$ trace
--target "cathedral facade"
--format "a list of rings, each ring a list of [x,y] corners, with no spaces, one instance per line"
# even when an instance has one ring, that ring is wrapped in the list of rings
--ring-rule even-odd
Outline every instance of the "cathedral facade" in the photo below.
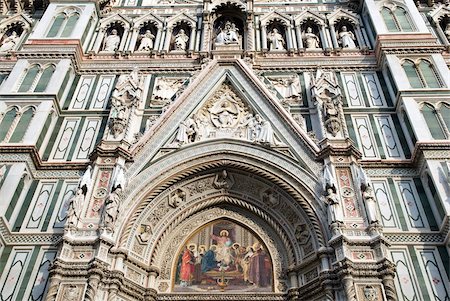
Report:
[[[255,300],[450,301],[450,4],[446,1],[416,0],[289,0],[1,0],[0,15],[0,301],[86,301]]]

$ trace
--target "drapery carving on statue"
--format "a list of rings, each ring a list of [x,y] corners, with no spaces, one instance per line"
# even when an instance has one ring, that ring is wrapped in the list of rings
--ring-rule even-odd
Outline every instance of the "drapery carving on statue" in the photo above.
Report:
[[[324,201],[327,207],[327,218],[329,224],[332,228],[337,225],[343,223],[343,214],[341,206],[341,203],[337,194],[337,190],[336,188],[337,184],[336,179],[333,174],[334,174],[333,170],[330,165],[326,165],[323,171],[323,183],[324,197]]]
[[[121,208],[122,191],[126,186],[126,182],[124,167],[120,165],[117,165],[114,171],[111,189],[110,193],[106,199],[104,205],[101,219],[100,223],[100,227],[108,233],[113,233],[114,231],[115,225],[119,215]]]
[[[186,120],[181,122],[175,138],[171,145],[175,147],[190,143],[207,139],[218,138],[233,138],[246,140],[269,146],[275,146],[281,144],[276,138],[271,123],[265,120],[258,114],[253,114],[250,108],[240,99],[229,85],[223,84],[221,88],[215,94],[201,109]]]
[[[370,180],[365,172],[360,165],[358,172],[358,181],[359,181],[363,199],[366,207],[367,217],[369,224],[374,224],[378,225],[380,220],[376,203],[376,198]]]
[[[274,77],[267,77],[272,84],[276,92],[278,92],[282,97],[282,105],[298,105],[302,100],[301,87],[298,75],[290,75],[292,76]]]
[[[334,79],[332,73],[323,71],[319,69],[316,73],[316,75],[312,80],[311,91],[316,105],[322,113],[322,116],[326,130],[334,137],[342,130],[341,116],[342,98],[341,90]]]
[[[75,193],[69,201],[67,211],[65,228],[69,228],[70,229],[74,228],[76,229],[81,218],[82,211],[84,204],[86,196],[91,188],[92,180],[92,167],[88,166],[82,177],[80,178],[79,183],[77,189]]]
[[[187,78],[176,78],[162,77],[158,77],[156,81],[155,86],[152,97],[151,105],[158,106],[164,106],[168,105],[175,99],[174,97],[180,89]]]
[[[120,75],[115,88],[112,94],[111,101],[110,122],[109,126],[110,128],[110,132],[116,140],[124,132],[127,127],[131,112],[134,108],[138,106],[142,96],[143,86],[143,78],[139,77],[137,69],[134,69],[130,74]]]

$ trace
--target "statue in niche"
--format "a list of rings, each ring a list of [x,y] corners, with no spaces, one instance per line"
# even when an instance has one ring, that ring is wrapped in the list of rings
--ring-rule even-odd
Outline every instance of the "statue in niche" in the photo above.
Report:
[[[273,28],[271,33],[269,34],[268,38],[269,46],[269,50],[285,50],[285,42],[283,36],[279,33],[277,28]]]
[[[450,21],[448,21],[448,23],[446,25],[444,33],[446,36],[449,42],[450,42]]]
[[[187,49],[187,44],[189,40],[189,37],[186,35],[184,30],[182,29],[181,28],[175,37],[174,42],[174,46],[175,50],[180,51],[186,51]]]
[[[168,203],[170,207],[175,208],[177,208],[182,203],[186,200],[186,193],[182,190],[180,189],[178,189],[170,195]]]
[[[227,21],[223,27],[224,28],[219,28],[219,33],[216,38],[215,44],[218,45],[239,44],[239,36],[238,29],[235,24],[229,21]]]
[[[304,44],[306,49],[320,49],[319,38],[316,34],[314,34],[312,29],[311,27],[307,27],[305,32],[303,36]]]
[[[363,291],[364,293],[364,300],[367,301],[378,301],[378,294],[374,287],[372,286],[365,286]]]
[[[339,117],[339,107],[338,98],[333,96],[329,90],[326,88],[320,97],[322,101],[322,108],[326,127],[329,132],[335,137],[341,129],[341,123]]]
[[[12,31],[12,32],[9,36],[5,37],[1,44],[0,48],[0,52],[6,52],[14,49],[18,43],[20,38],[17,34],[17,32],[16,31]]]
[[[155,36],[152,34],[150,30],[146,30],[146,31],[141,37],[140,46],[139,44],[138,51],[149,51],[153,49],[154,45],[153,41],[154,41]]]
[[[117,29],[112,29],[110,34],[109,35],[105,37],[103,48],[103,51],[112,52],[118,50],[120,43],[121,39],[118,33]]]
[[[338,35],[338,41],[340,45],[341,43],[342,48],[347,48],[352,49],[356,48],[355,40],[356,40],[355,36],[354,36],[353,32],[349,31],[346,26],[342,26],[341,29],[341,30]]]
[[[111,102],[112,104],[110,116],[111,118],[111,132],[114,138],[117,138],[120,134],[124,132],[126,126],[128,109],[123,100],[119,98],[112,98]]]

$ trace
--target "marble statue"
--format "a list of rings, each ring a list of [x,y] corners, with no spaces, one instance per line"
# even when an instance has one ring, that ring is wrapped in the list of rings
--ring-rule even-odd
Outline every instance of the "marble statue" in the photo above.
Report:
[[[238,44],[239,42],[239,35],[238,30],[235,24],[229,21],[227,21],[223,27],[219,29],[220,31],[216,38],[215,44],[217,45],[230,44]]]
[[[80,180],[79,187],[80,188],[83,190],[83,194],[86,195],[90,188],[92,183],[92,167],[89,165]]]
[[[376,203],[376,199],[372,188],[369,183],[362,192],[363,198],[365,202],[367,213],[368,220],[370,224],[377,223],[379,219],[378,218],[378,213]]]
[[[103,226],[111,231],[113,231],[115,224],[116,221],[119,214],[120,206],[120,194],[122,191],[122,187],[119,185],[118,187],[112,190],[105,201],[105,204],[103,212],[102,222]]]
[[[112,52],[118,50],[120,43],[121,39],[119,35],[118,36],[118,32],[116,29],[112,29],[110,34],[109,35],[105,37],[103,48],[103,51]]]
[[[4,39],[1,44],[0,48],[0,52],[6,52],[14,49],[18,43],[20,38],[17,34],[17,32],[16,31],[12,31],[11,35],[4,38]]]
[[[187,49],[187,43],[189,39],[190,38],[186,35],[184,30],[182,29],[181,28],[175,37],[174,44],[175,50],[182,51],[188,50]]]
[[[70,199],[67,211],[67,220],[66,225],[76,227],[81,217],[82,207],[83,207],[84,197],[83,190],[80,188],[78,188],[74,196]]]
[[[297,75],[293,75],[289,77],[270,78],[271,82],[273,82],[273,85],[275,89],[279,92],[284,99],[284,101],[299,101],[301,98],[301,89],[299,77]]]
[[[319,38],[316,34],[314,34],[311,27],[307,27],[307,28],[303,36],[304,44],[305,48],[308,49],[320,49]]]
[[[329,186],[326,191],[325,196],[325,200],[328,210],[328,216],[327,214],[329,224],[331,224],[337,222],[343,222],[343,216],[342,211],[340,207],[340,204],[339,199],[336,193],[336,189],[335,186]]]
[[[141,37],[140,46],[139,44],[138,51],[149,51],[153,49],[154,45],[153,41],[154,41],[155,36],[152,34],[150,30],[146,30],[146,31]]]
[[[256,137],[255,141],[263,144],[274,145],[276,144],[273,129],[269,121],[265,120],[261,120],[260,125],[260,130],[257,137]]]
[[[351,49],[356,48],[355,40],[356,40],[355,36],[354,36],[353,32],[349,31],[348,30],[346,26],[342,26],[341,30],[338,35],[338,41],[342,46],[342,48],[347,48]]]
[[[275,28],[274,27],[272,31],[269,35],[268,38],[269,46],[269,50],[285,50],[285,42],[283,36],[277,31],[279,30]]]

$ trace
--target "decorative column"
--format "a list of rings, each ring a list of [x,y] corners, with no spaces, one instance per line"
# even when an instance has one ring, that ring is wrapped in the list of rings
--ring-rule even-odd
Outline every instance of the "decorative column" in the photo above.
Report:
[[[139,28],[134,28],[133,27],[132,32],[129,45],[127,46],[125,50],[128,50],[132,52],[136,49],[136,44],[139,33]]]
[[[129,35],[129,29],[124,28],[124,32],[121,38],[120,44],[118,50],[121,51],[119,50],[124,50],[127,39]]]
[[[257,15],[255,19],[256,27],[256,51],[260,51],[261,49],[261,27],[259,22],[259,18]]]
[[[195,43],[196,32],[195,27],[192,27],[191,30],[189,38],[189,42],[188,51],[190,53],[192,53],[194,49]]]
[[[292,23],[290,26],[290,30],[292,41],[292,45],[295,51],[296,50],[298,49],[298,46],[296,36],[295,27]]]
[[[161,50],[167,52],[171,51],[170,50],[170,41],[174,27],[173,29],[173,26],[169,26],[171,27],[166,27],[165,32],[165,38],[163,46]]]
[[[298,23],[295,27],[296,37],[298,49],[300,49],[304,48],[302,37],[301,29],[301,25],[299,24]]]
[[[293,51],[293,43],[292,39],[291,28],[290,24],[287,24],[286,27],[286,38],[287,50],[289,51]]]
[[[356,37],[357,39],[359,44],[359,48],[362,49],[362,48],[368,46],[365,43],[365,41],[362,35],[361,29],[359,25],[359,24],[355,26],[355,31]]]
[[[335,29],[334,24],[330,25],[330,32],[333,45],[334,48],[339,48],[339,45],[337,41]]]
[[[254,44],[255,36],[254,25],[253,20],[253,16],[251,15],[249,15],[247,19],[247,51],[254,52],[255,50],[255,42]]]
[[[106,32],[106,28],[100,28],[97,34],[96,40],[93,49],[93,51],[97,53],[101,51],[101,45],[104,39]]]
[[[162,34],[163,32],[162,33],[163,28],[162,26],[158,26],[157,28],[157,32],[154,44],[153,50],[159,50],[160,43]]]
[[[319,30],[319,34],[322,44],[322,48],[325,49],[329,47],[329,43],[327,39],[326,33],[326,29],[325,25],[322,25]]]
[[[262,51],[266,52],[268,51],[267,38],[267,29],[266,24],[261,24],[261,33],[262,47]]]

